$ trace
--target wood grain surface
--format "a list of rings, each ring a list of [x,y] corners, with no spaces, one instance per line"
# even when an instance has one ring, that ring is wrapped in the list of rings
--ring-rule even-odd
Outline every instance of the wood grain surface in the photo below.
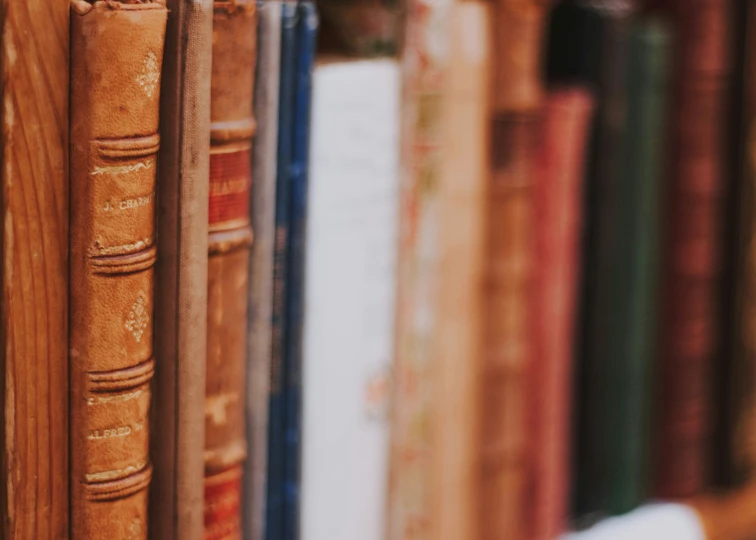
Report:
[[[5,359],[2,388],[4,405],[3,427],[2,504],[3,539],[60,539],[68,537],[68,372],[67,368],[68,190],[68,116],[69,4],[63,1],[39,0],[28,2],[3,0],[0,4],[2,27],[2,215],[2,346]]]

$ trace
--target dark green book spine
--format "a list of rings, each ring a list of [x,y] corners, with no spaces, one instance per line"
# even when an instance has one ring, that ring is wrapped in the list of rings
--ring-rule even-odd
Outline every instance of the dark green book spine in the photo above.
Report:
[[[605,446],[600,465],[603,481],[604,510],[613,514],[629,511],[643,501],[650,489],[651,401],[654,394],[653,377],[654,360],[657,355],[657,309],[659,266],[659,250],[663,189],[665,118],[668,81],[669,32],[658,19],[635,22],[630,36],[627,79],[626,137],[621,171],[618,177],[612,247],[611,294],[613,308],[610,312],[606,368],[604,415],[601,429]]]

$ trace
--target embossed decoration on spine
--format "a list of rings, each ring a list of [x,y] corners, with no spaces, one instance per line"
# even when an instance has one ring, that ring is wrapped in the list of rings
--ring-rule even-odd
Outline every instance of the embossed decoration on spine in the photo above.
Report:
[[[155,175],[158,146],[158,106],[166,11],[162,3],[126,4],[73,0],[72,4],[71,119],[71,154],[70,303],[72,530],[81,538],[147,539],[147,492],[152,472],[149,456],[149,414],[154,363],[152,343],[153,309],[153,275],[156,258],[155,235]]]
[[[248,274],[252,234],[249,211],[249,194],[252,182],[250,156],[255,126],[253,103],[257,16],[255,2],[231,1],[214,2],[211,95],[211,135],[209,196],[207,364],[205,415],[206,422],[204,519],[206,540],[241,539],[241,481],[243,465],[247,455],[245,425],[245,392]]]

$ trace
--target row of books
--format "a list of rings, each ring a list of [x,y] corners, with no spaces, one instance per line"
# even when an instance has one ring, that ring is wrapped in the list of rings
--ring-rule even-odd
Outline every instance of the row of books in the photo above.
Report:
[[[319,12],[311,0],[85,0],[2,1],[2,330],[4,377],[2,538],[345,540],[547,540],[654,499],[679,499],[730,491],[726,502],[702,498],[701,515],[711,539],[744,540],[755,533],[748,509],[756,494],[747,484],[756,465],[756,375],[752,329],[754,204],[750,133],[756,113],[755,5],[749,0],[561,0],[407,0],[321,0],[325,31],[317,54]],[[334,44],[371,58],[347,58],[323,47]]]
[[[365,537],[359,520],[345,516],[344,508],[366,510],[381,527],[372,538],[428,538],[553,539],[569,529],[582,529],[607,516],[627,513],[647,501],[692,499],[709,538],[751,538],[756,531],[748,509],[753,503],[754,379],[752,325],[753,177],[751,134],[756,105],[753,35],[756,6],[745,0],[649,1],[563,0],[555,3],[503,0],[499,2],[408,2],[401,58],[398,125],[399,171],[396,200],[375,194],[358,198],[347,183],[359,173],[378,187],[395,156],[383,142],[390,120],[377,121],[394,99],[375,81],[357,84],[390,68],[378,61],[322,63],[316,70],[304,377],[303,534],[322,539],[352,526],[344,537]],[[380,23],[396,9],[392,2],[323,2],[324,25],[336,26],[336,38],[362,54],[395,49]],[[375,441],[375,397],[389,395],[388,424]],[[393,234],[398,213],[397,283],[388,283],[396,250],[373,246]],[[357,342],[366,325],[356,313],[370,313],[372,333],[382,324],[384,348],[372,346],[373,334]],[[612,520],[588,538],[617,538],[623,522]],[[675,514],[693,539],[703,534],[685,509]],[[374,31],[373,39],[357,39],[342,25],[360,23]],[[352,373],[360,369],[364,404],[358,404]],[[395,306],[376,301],[390,290],[396,290]],[[357,270],[370,260],[387,271]],[[362,425],[353,418],[362,409]]]

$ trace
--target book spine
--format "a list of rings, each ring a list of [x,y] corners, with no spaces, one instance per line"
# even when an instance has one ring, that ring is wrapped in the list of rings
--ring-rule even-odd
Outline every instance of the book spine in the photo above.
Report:
[[[531,361],[530,337],[532,316],[529,292],[533,282],[533,213],[538,117],[541,98],[540,53],[547,7],[539,2],[518,2],[499,0],[494,11],[494,75],[491,138],[491,174],[488,187],[485,233],[485,295],[483,335],[483,353],[481,357],[481,481],[480,486],[482,538],[488,540],[503,538],[518,540],[523,538],[530,468],[526,424],[528,385],[527,371]]]
[[[155,184],[161,66],[167,10],[161,3],[129,4],[98,2],[94,5],[78,0],[71,3],[71,93],[78,98],[71,100],[71,173],[70,286],[71,432],[71,473],[72,534],[78,537],[147,538],[147,492],[153,471],[148,456],[151,382],[154,371],[153,338],[155,239]]]
[[[604,512],[605,495],[608,478],[604,473],[606,436],[602,428],[608,424],[605,417],[614,413],[605,406],[605,386],[612,369],[608,362],[608,323],[615,307],[611,302],[611,263],[616,240],[612,226],[615,214],[617,184],[622,167],[625,133],[627,56],[631,22],[635,11],[634,2],[622,0],[610,3],[599,0],[587,0],[583,2],[564,2],[554,10],[550,31],[548,72],[550,81],[557,84],[574,82],[590,86],[594,90],[595,108],[589,142],[586,176],[583,192],[583,216],[580,281],[575,350],[576,354],[573,426],[575,451],[572,460],[573,473],[572,494],[573,511],[582,522],[591,521]],[[575,31],[584,35],[582,40],[573,40]]]
[[[717,483],[731,487],[751,479],[756,471],[756,362],[756,343],[753,330],[756,322],[756,282],[752,260],[756,261],[756,209],[754,205],[756,194],[756,160],[750,149],[754,147],[756,132],[756,40],[756,7],[751,0],[739,0],[734,16],[735,24],[737,67],[733,83],[733,100],[730,117],[732,121],[730,128],[732,151],[728,156],[734,170],[732,190],[727,196],[728,202],[727,214],[739,216],[734,220],[727,220],[725,238],[729,239],[724,260],[729,267],[724,271],[726,291],[724,308],[725,314],[723,344],[726,348],[723,352],[724,364],[716,407],[718,411],[718,431],[713,439],[722,443],[717,446]]]
[[[661,195],[666,107],[669,36],[665,26],[655,19],[636,22],[631,29],[627,67],[627,135],[624,145],[621,170],[615,192],[615,216],[610,228],[613,239],[610,272],[610,302],[614,309],[607,324],[609,343],[605,360],[610,370],[605,381],[604,424],[600,426],[606,442],[602,475],[605,479],[604,508],[612,514],[625,513],[641,503],[649,494],[649,470],[652,427],[650,423],[655,376],[653,369],[658,354],[657,317],[659,243],[661,234]]]
[[[299,536],[299,495],[301,451],[302,350],[303,346],[304,288],[306,247],[305,243],[308,193],[310,124],[313,64],[315,53],[318,24],[317,11],[313,2],[306,1],[298,4],[298,13],[294,119],[290,176],[290,216],[289,245],[286,282],[287,294],[287,336],[284,371],[285,389],[285,429],[284,518],[283,539],[296,540]]]
[[[713,369],[721,347],[719,322],[721,285],[721,259],[725,186],[726,133],[725,118],[730,73],[729,36],[729,0],[699,0],[693,7],[687,2],[674,2],[671,15],[678,28],[678,50],[675,97],[676,106],[672,144],[673,161],[669,188],[665,270],[660,407],[656,495],[664,497],[681,497],[693,495],[706,487],[711,479],[711,438],[713,431]]]
[[[258,1],[257,72],[255,79],[254,102],[254,114],[258,124],[252,158],[252,175],[255,181],[252,187],[250,204],[255,238],[252,248],[250,270],[247,370],[248,374],[247,405],[247,437],[250,453],[245,474],[245,499],[244,522],[245,538],[260,540],[264,537],[267,475],[268,407],[270,390],[271,322],[273,307],[273,268],[275,233],[276,163],[278,132],[280,60],[281,48],[281,3],[273,1]]]
[[[303,358],[302,505],[301,529],[303,540],[329,538],[336,529],[343,538],[383,540],[389,427],[387,418],[391,359],[392,355],[398,203],[398,171],[399,75],[398,62],[392,59],[320,61],[314,71],[313,88],[311,173],[308,200],[305,317],[306,323]],[[360,174],[361,182],[354,183],[355,174]]]
[[[211,51],[213,0],[169,0],[160,109],[161,148],[159,156],[157,225],[159,238],[155,288],[160,295],[155,314],[155,348],[156,352],[155,389],[153,412],[154,432],[160,436],[151,437],[151,455],[155,466],[150,495],[150,537],[164,539],[201,540],[203,532],[203,476],[204,406],[206,361],[208,198]]]
[[[441,100],[443,160],[438,180],[438,200],[437,265],[433,270],[437,284],[428,380],[424,382],[433,398],[427,425],[431,427],[430,472],[426,488],[430,495],[430,538],[436,540],[479,539],[481,527],[478,511],[482,498],[479,488],[480,462],[479,442],[480,394],[479,360],[482,355],[484,252],[486,196],[489,173],[489,123],[492,61],[492,6],[489,2],[463,1],[451,5],[448,43],[449,63],[446,86]]]
[[[18,2],[6,0],[0,4],[2,86],[0,146],[1,158],[2,256],[2,288],[0,340],[3,358],[1,391],[3,412],[0,480],[0,537],[8,539],[35,538],[42,540],[69,538],[69,385],[68,353],[69,131],[69,6],[67,2]]]
[[[275,203],[275,228],[273,282],[273,301],[271,322],[270,392],[269,396],[267,492],[265,538],[269,540],[281,540],[283,533],[284,523],[285,433],[284,392],[285,388],[284,367],[287,339],[286,319],[287,299],[286,282],[288,259],[290,208],[290,177],[295,99],[296,37],[298,13],[295,1],[282,1],[281,38],[278,127],[277,168]]]
[[[449,64],[448,49],[433,46],[447,41],[449,35],[451,3],[426,0],[408,1],[404,54],[402,60],[402,82],[400,138],[400,232],[398,261],[394,356],[387,512],[387,538],[391,540],[429,540],[433,538],[430,495],[427,484],[431,473],[429,458],[431,447],[429,430],[416,428],[427,423],[431,403],[427,385],[430,380],[432,326],[435,307],[438,224],[438,181],[443,170],[444,140],[442,103],[445,95]]]
[[[246,353],[248,277],[252,233],[249,210],[252,140],[256,127],[253,112],[253,94],[256,54],[257,11],[255,2],[220,1],[214,2],[211,89],[208,265],[207,364],[205,408],[205,540],[240,538],[241,532],[241,506],[242,474],[247,452],[245,432]]]
[[[534,471],[531,512],[528,522],[532,524],[530,538],[537,540],[551,540],[566,530],[568,505],[570,426],[575,317],[579,267],[583,177],[594,97],[582,87],[574,86],[549,91],[546,97],[539,129],[538,178],[535,188],[534,212],[538,219],[535,228],[535,270],[533,288],[533,358],[531,370],[531,422]]]

